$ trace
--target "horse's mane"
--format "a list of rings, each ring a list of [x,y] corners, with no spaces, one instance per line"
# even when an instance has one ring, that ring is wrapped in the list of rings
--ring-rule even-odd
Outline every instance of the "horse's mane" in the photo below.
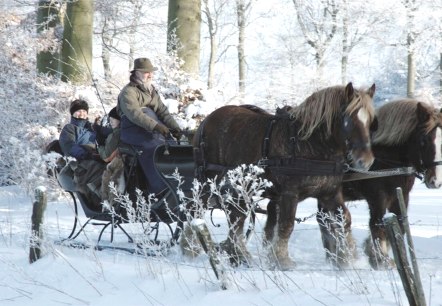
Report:
[[[327,136],[331,136],[332,132],[332,124],[341,111],[341,102],[346,100],[345,93],[345,86],[333,86],[317,91],[311,95],[299,105],[289,110],[292,119],[298,120],[301,124],[298,133],[301,139],[306,139],[310,137],[315,129],[320,125],[325,123]],[[374,108],[372,102],[372,100],[368,94],[361,94],[361,91],[355,89],[353,100],[350,103],[345,110],[345,113],[349,115],[360,108],[366,109],[371,119],[374,118]]]
[[[390,102],[383,105],[377,109],[378,130],[373,135],[373,144],[396,145],[405,143],[415,129],[418,123],[417,112],[416,114],[417,105],[420,101],[412,99],[403,99]],[[424,102],[421,102],[421,105],[426,108],[429,114],[431,114],[430,119],[426,123],[424,127],[425,133],[428,133],[436,127],[440,122],[440,112]]]

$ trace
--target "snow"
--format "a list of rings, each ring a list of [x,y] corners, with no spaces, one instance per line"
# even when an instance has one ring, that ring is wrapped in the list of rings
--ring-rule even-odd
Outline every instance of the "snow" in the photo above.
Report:
[[[326,261],[318,226],[314,217],[296,225],[289,244],[289,252],[297,265],[293,271],[270,270],[262,244],[262,230],[266,217],[260,214],[248,245],[254,261],[250,267],[232,267],[224,257],[218,267],[226,268],[222,282],[217,280],[210,266],[208,256],[204,254],[191,258],[184,257],[177,245],[165,254],[159,248],[156,256],[133,255],[123,251],[73,248],[55,243],[69,235],[74,219],[72,200],[67,194],[51,195],[44,215],[43,258],[29,265],[29,253],[33,199],[17,186],[0,187],[0,305],[32,305],[36,306],[71,305],[279,305],[409,305],[397,270],[372,271],[363,250],[363,243],[368,234],[368,207],[363,201],[348,203],[352,216],[352,226],[359,256],[350,268],[338,271]],[[19,27],[26,12],[35,11],[35,2],[2,0],[0,4],[4,12],[19,11],[22,17],[12,16],[5,18],[8,22],[2,33],[3,50],[2,67],[5,72],[4,85],[0,89],[0,102],[13,101],[6,109],[15,111],[3,115],[9,119],[1,127],[5,132],[0,161],[4,162],[7,156],[21,157],[14,166],[14,176],[24,180],[23,188],[40,185],[42,173],[30,171],[44,169],[38,158],[41,152],[30,149],[42,146],[58,136],[57,128],[68,121],[68,103],[78,97],[90,103],[90,120],[115,106],[118,92],[111,91],[127,82],[128,59],[116,55],[112,62],[114,77],[112,84],[101,85],[99,97],[95,86],[73,86],[50,79],[29,77],[30,67],[35,67],[34,22],[29,32],[25,22]],[[299,30],[291,29],[294,14],[292,1],[271,2],[261,1],[261,12],[269,12],[270,20],[257,12],[247,43],[248,71],[246,102],[271,110],[285,104],[296,104],[318,87],[339,82],[339,44],[335,45],[328,57],[323,83],[318,83],[310,48],[306,47]],[[357,84],[371,84],[375,81],[378,88],[375,98],[382,102],[385,98],[405,94],[406,87],[403,79],[405,48],[391,48],[404,40],[403,13],[396,10],[400,1],[395,0],[387,5],[396,8],[390,12],[385,1],[376,1],[368,8],[364,2],[362,12],[381,12],[389,23],[370,25],[371,32],[376,33],[352,52],[347,79]],[[430,190],[417,181],[410,200],[409,218],[427,305],[442,305],[442,247],[441,208],[442,190]],[[229,51],[230,55],[220,60],[217,72],[216,89],[204,91],[205,85],[196,81],[180,84],[180,91],[196,89],[201,91],[204,101],[197,100],[178,114],[179,106],[175,99],[166,99],[165,103],[183,129],[195,129],[199,123],[194,117],[206,115],[224,104],[237,104],[237,81],[236,52]],[[420,57],[418,68],[420,76],[416,93],[427,93],[426,99],[439,105],[438,76],[434,69],[439,60],[437,41],[423,38],[432,37],[440,24],[440,10],[435,9],[430,15],[425,11],[419,15],[429,21],[417,24],[427,29],[421,40],[425,41],[416,52]],[[224,241],[227,231],[225,214],[215,210],[213,225],[208,214],[202,219],[193,220],[193,224],[199,226],[206,222],[216,242]],[[94,244],[102,227],[90,225],[77,239],[81,243]],[[302,219],[316,213],[316,201],[310,198],[299,205],[296,216]],[[165,50],[162,45],[154,48],[155,40],[143,38],[153,53],[135,55],[155,58],[158,65],[167,66],[155,52],[155,48]],[[94,74],[101,75],[100,48],[94,48]],[[114,247],[127,246],[127,238],[116,229]],[[353,28],[361,32],[367,25],[356,13],[357,26]],[[124,226],[131,233],[141,233],[138,226]],[[168,238],[168,229],[162,224],[161,235]],[[281,14],[281,10],[268,10],[283,5],[287,14]],[[103,239],[108,246],[109,232],[105,232]],[[202,70],[206,70],[207,59],[202,59]],[[285,42],[294,43],[293,50]],[[13,36],[14,43],[5,38]],[[87,221],[82,215],[81,225]],[[23,144],[23,133],[28,143]],[[26,159],[25,167],[19,163]],[[220,289],[226,283],[227,290]]]
[[[357,242],[359,256],[350,268],[339,271],[326,262],[316,218],[311,218],[296,226],[289,243],[289,252],[298,265],[292,272],[267,269],[261,245],[262,228],[266,216],[259,215],[256,229],[247,245],[255,261],[251,267],[232,267],[222,258],[228,289],[223,291],[210,266],[207,255],[202,254],[192,259],[183,256],[178,246],[173,246],[168,254],[156,256],[133,255],[122,251],[84,249],[61,246],[54,242],[68,235],[73,221],[73,210],[71,201],[68,195],[49,200],[44,218],[44,257],[32,264],[28,264],[30,227],[33,199],[25,196],[16,186],[0,187],[0,295],[0,305],[32,305],[36,306],[65,305],[255,305],[409,305],[397,270],[375,271],[371,269],[362,249],[362,244],[368,233],[368,207],[363,201],[349,203],[353,224],[353,234]],[[427,305],[442,305],[442,268],[441,190],[429,190],[417,180],[410,199],[409,218]],[[215,240],[219,242],[225,238],[227,226],[223,212],[214,211],[214,221],[219,227],[213,226],[207,215],[206,222]],[[316,211],[316,202],[312,199],[307,199],[298,206],[297,217],[307,217]],[[80,235],[76,240],[86,243],[96,241],[100,227],[88,225],[85,235]],[[115,245],[127,244],[120,231],[115,231]],[[110,237],[105,233],[104,241]],[[135,227],[127,230],[136,232]]]

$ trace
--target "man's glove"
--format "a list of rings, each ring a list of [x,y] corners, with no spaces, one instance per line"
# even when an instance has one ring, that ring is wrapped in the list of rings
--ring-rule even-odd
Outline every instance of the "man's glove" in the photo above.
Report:
[[[171,133],[174,138],[178,140],[180,140],[182,136],[182,134],[183,134],[181,129],[177,128],[179,129],[175,129],[171,130]]]
[[[170,132],[168,128],[164,125],[160,123],[157,123],[154,128],[154,130],[158,132],[164,136],[165,137],[167,137],[168,136]]]
[[[103,162],[103,160],[98,153],[95,152],[90,154],[88,159],[95,160],[95,161],[99,161]]]
[[[103,146],[105,145],[106,137],[102,132],[101,126],[97,126],[96,128],[95,126],[96,137],[96,141],[98,146]]]

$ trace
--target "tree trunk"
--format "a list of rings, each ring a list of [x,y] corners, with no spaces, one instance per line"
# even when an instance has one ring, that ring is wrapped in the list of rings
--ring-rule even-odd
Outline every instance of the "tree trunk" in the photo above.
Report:
[[[136,37],[141,18],[142,7],[143,5],[143,0],[132,0],[133,6],[133,18],[131,24],[131,26],[129,32],[129,65],[128,67],[130,72],[133,68],[133,62],[135,55],[136,49],[137,51],[136,42],[137,38]]]
[[[208,76],[207,85],[209,89],[214,87],[214,83],[215,65],[217,50],[218,48],[216,39],[216,35],[218,26],[217,21],[217,16],[212,16],[212,13],[209,8],[208,0],[203,0],[204,6],[203,12],[206,16],[209,35],[210,43],[210,50],[208,68]]]
[[[440,72],[440,77],[439,75],[440,81],[440,88],[439,93],[440,91],[440,97],[441,101],[440,101],[442,104],[442,51],[440,54],[440,66],[439,64]]]
[[[238,61],[239,83],[239,90],[240,98],[244,100],[245,92],[246,68],[245,51],[245,39],[246,17],[246,7],[245,0],[237,0],[237,13],[238,37]]]
[[[211,36],[210,39],[210,52],[209,61],[208,76],[208,80],[207,84],[209,89],[213,88],[214,84],[215,66],[215,59],[217,52],[218,47],[217,44],[215,37]]]
[[[38,4],[37,19],[37,33],[41,33],[45,31],[54,30],[56,26],[60,25],[59,10],[56,3],[52,0],[40,0]],[[58,49],[52,52],[48,50],[37,52],[37,70],[39,73],[43,73],[51,75],[58,75],[59,57],[59,53]]]
[[[415,52],[415,40],[416,34],[414,30],[414,16],[417,10],[416,4],[416,0],[406,0],[404,4],[406,8],[407,14],[407,61],[408,68],[407,75],[407,98],[413,98],[415,94],[415,81],[416,75]]]
[[[186,72],[198,76],[199,74],[200,46],[201,9],[201,0],[169,0],[168,21],[168,51],[176,51],[179,58],[184,62],[181,68]]]
[[[415,94],[415,79],[416,73],[415,60],[414,49],[413,51],[409,45],[408,49],[409,47],[407,59],[408,58],[407,62],[408,66],[407,81],[407,97],[409,98],[413,98]]]
[[[84,84],[92,79],[91,70],[92,72],[92,47],[93,21],[94,5],[93,0],[80,0],[68,3],[64,27],[62,50],[62,64],[61,62],[62,81],[68,82],[69,81],[76,84]]]
[[[320,83],[322,83],[323,71],[325,64],[325,54],[330,45],[332,40],[336,34],[337,30],[337,16],[339,9],[335,0],[326,1],[322,1],[316,7],[314,3],[306,1],[296,0],[292,0],[295,7],[298,23],[305,39],[308,45],[312,47],[314,51],[315,60],[317,66],[316,77]],[[314,14],[314,12],[318,12],[318,14]]]
[[[343,18],[342,25],[343,29],[342,44],[341,70],[341,82],[343,85],[346,84],[346,77],[348,61],[349,47],[348,48],[349,40],[349,33],[348,29],[349,25],[348,13],[347,0],[343,0]]]
[[[108,25],[108,17],[104,17],[104,20],[102,30],[102,60],[105,80],[110,80],[111,76],[110,65],[110,54],[109,47],[112,46],[112,40],[113,40],[112,36],[110,32],[111,30],[109,26]]]

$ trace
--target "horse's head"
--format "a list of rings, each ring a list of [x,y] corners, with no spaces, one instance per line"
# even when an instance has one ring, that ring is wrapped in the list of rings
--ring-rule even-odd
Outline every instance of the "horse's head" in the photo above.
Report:
[[[429,188],[440,188],[442,185],[442,110],[437,110],[431,107],[426,107],[421,104],[423,103],[418,103],[416,109],[418,121],[417,129],[418,133],[416,139],[418,146],[417,154],[419,154],[420,164],[418,171],[424,173],[424,181],[428,189]]]
[[[370,131],[377,128],[377,122],[374,113],[373,98],[375,91],[375,83],[368,90],[356,90],[350,81],[345,88],[344,103],[342,106],[341,113],[342,119],[341,138],[345,139],[348,154],[347,158],[353,168],[368,170],[374,161],[374,156],[371,149],[370,135]]]

